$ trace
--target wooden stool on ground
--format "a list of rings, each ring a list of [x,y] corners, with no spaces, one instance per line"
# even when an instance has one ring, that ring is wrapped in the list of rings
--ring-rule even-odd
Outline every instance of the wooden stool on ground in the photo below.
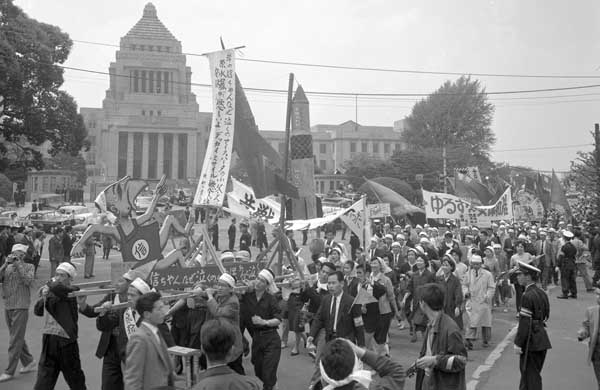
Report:
[[[199,358],[202,354],[201,350],[189,348],[178,346],[174,346],[167,349],[171,356],[178,356],[182,358],[183,369],[186,380],[186,389],[191,389],[195,383],[197,377],[193,374],[198,371],[200,364]]]

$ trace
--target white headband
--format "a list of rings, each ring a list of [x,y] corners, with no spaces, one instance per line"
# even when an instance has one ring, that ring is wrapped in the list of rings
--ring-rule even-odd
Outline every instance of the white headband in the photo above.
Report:
[[[228,285],[232,288],[236,287],[235,286],[235,279],[231,275],[227,273],[223,273],[219,278],[219,281],[222,282],[226,283]]]
[[[367,370],[363,370],[362,364],[354,353],[354,364],[353,369],[350,375],[344,379],[338,380],[331,379],[327,374],[324,368],[321,360],[319,363],[320,372],[322,377],[328,384],[323,390],[332,390],[336,388],[344,386],[354,381],[359,383],[366,388],[369,388],[371,381],[371,372]]]
[[[132,283],[131,281],[131,286],[132,286],[138,290],[141,294],[145,294],[150,292],[152,291],[150,287],[145,281],[138,277]]]
[[[61,262],[56,269],[56,271],[62,271],[68,274],[72,279],[76,277],[77,274],[74,266],[67,262]]]
[[[26,253],[28,249],[28,246],[23,244],[14,244],[12,247],[11,252],[13,253],[17,251],[20,251]]]
[[[278,291],[277,287],[274,282],[274,278],[272,273],[268,270],[267,269],[263,269],[259,272],[258,276],[263,278],[267,281],[268,285],[268,289],[270,293],[274,294]]]

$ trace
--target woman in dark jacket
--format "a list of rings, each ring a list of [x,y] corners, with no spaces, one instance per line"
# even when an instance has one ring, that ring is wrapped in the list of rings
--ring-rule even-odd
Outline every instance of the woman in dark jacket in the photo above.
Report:
[[[443,273],[441,277],[439,278],[438,283],[444,291],[444,306],[443,311],[454,320],[461,330],[463,329],[463,325],[461,308],[463,299],[462,287],[459,279],[454,274],[456,266],[453,258],[449,255],[445,255],[442,260],[441,267]]]

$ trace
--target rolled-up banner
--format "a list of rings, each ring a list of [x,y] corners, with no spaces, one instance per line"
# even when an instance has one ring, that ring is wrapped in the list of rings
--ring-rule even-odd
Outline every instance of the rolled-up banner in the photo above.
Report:
[[[235,53],[233,49],[206,54],[209,60],[213,89],[213,112],[211,130],[200,177],[193,204],[197,205],[221,207],[224,201],[233,148],[234,134],[235,106]]]

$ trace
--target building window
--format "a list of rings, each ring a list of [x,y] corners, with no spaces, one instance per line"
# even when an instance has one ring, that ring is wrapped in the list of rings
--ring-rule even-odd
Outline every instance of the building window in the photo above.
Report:
[[[351,153],[355,153],[356,151],[356,144],[355,142],[351,142],[350,145],[350,151]]]
[[[128,138],[128,132],[120,132],[118,140],[118,157],[117,174],[119,179],[127,175],[127,160]]]
[[[162,51],[162,46],[157,46],[157,51],[160,52]]]
[[[164,72],[164,92],[165,94],[169,93],[169,86],[168,88],[169,82],[169,74],[168,72]]]
[[[133,142],[133,177],[139,178],[142,177],[142,166],[143,144],[143,133],[134,133]]]
[[[326,160],[320,160],[320,164],[319,165],[321,169],[321,170],[325,171],[327,168]]]
[[[379,153],[379,143],[375,142],[373,142],[373,153]]]
[[[187,144],[188,140],[187,134],[178,134],[178,166],[177,179],[185,179],[187,175]]]
[[[143,51],[145,50],[145,46],[144,45],[140,45],[140,50]]]
[[[146,71],[142,70],[141,73],[141,92],[144,93],[146,92]]]
[[[152,179],[157,177],[157,167],[158,145],[158,134],[154,133],[149,134],[148,153],[149,158],[148,165],[148,178]]]
[[[158,71],[157,73],[156,71],[156,93],[161,93],[162,87],[162,72]]]
[[[333,191],[335,190],[335,186],[334,181],[329,181],[329,191]]]
[[[151,45],[149,45],[148,49],[149,51],[153,51],[153,46]]]
[[[278,150],[279,154],[283,156],[285,152],[285,146],[284,142],[279,142],[278,145]]]
[[[145,117],[145,110],[143,110],[141,112],[143,117],[144,115]]]
[[[134,88],[134,92],[139,92],[139,72],[138,70],[134,70],[133,74],[134,76],[134,82],[133,84]]]
[[[136,49],[136,45],[134,44],[133,43],[130,47],[132,51],[135,51]]]
[[[367,144],[366,142],[362,142],[361,145],[361,152],[363,153],[367,153]]]
[[[153,71],[149,71],[148,73],[149,85],[148,91],[149,93],[153,93],[154,91],[154,73]]]
[[[149,112],[149,116],[153,116],[153,112],[154,114],[153,110],[150,110]]]
[[[323,143],[322,143],[320,144],[319,145],[319,152],[322,154],[326,154],[327,150],[326,150],[327,148],[326,147],[327,145]]]
[[[172,178],[172,166],[173,144],[173,134],[164,134],[163,153],[163,172],[168,178]]]
[[[170,52],[170,47],[166,46],[168,47],[165,47],[166,52]]]
[[[159,109],[157,112],[157,116],[161,116],[161,112]]]
[[[384,152],[385,154],[389,154],[390,152],[390,144],[386,143],[384,143]]]
[[[325,193],[325,183],[326,182],[322,181],[320,183],[320,193],[323,194]]]
[[[43,192],[45,193],[49,192],[48,189],[48,177],[46,176],[44,176],[42,180],[43,180],[42,189]]]
[[[38,177],[36,176],[37,177],[33,177],[33,192],[38,192]]]
[[[401,149],[401,145],[400,143],[396,143],[395,146],[395,151],[400,151]]]

